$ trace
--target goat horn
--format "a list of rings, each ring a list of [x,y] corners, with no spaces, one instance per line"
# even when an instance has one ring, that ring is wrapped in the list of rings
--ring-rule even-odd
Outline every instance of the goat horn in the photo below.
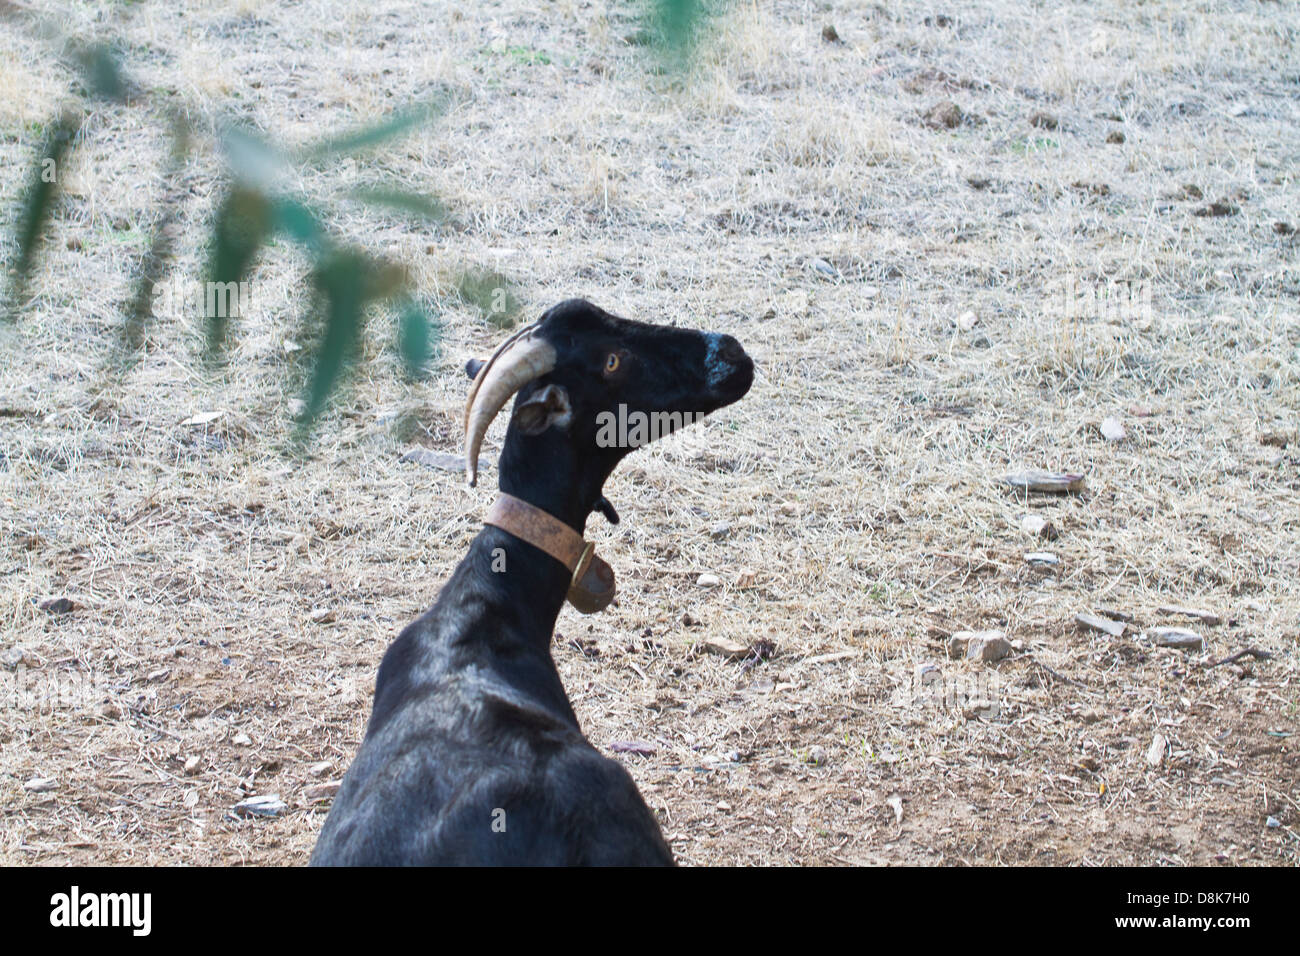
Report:
[[[553,370],[557,364],[555,348],[543,339],[533,337],[537,325],[529,325],[507,339],[480,370],[472,386],[467,400],[464,421],[466,440],[466,469],[469,486],[476,486],[479,451],[488,427],[509,399],[528,383]]]

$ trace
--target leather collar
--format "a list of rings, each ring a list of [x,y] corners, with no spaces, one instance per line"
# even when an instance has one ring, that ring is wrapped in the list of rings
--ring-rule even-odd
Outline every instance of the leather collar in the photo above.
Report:
[[[594,553],[594,543],[586,541],[576,530],[544,510],[511,495],[500,493],[484,520],[486,524],[494,526],[538,548],[563,565],[572,575],[567,599],[582,613],[593,613],[603,609],[612,601],[615,590],[613,569]]]

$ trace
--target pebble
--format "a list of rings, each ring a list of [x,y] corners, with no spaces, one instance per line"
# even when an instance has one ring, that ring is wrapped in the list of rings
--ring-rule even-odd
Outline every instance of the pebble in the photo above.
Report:
[[[1121,621],[1110,620],[1106,618],[1087,613],[1080,613],[1075,615],[1075,620],[1082,628],[1103,633],[1113,637],[1120,637],[1126,632],[1126,624]]]
[[[1176,648],[1191,651],[1201,651],[1204,647],[1204,639],[1201,635],[1187,629],[1172,627],[1154,627],[1147,632],[1157,646]]]
[[[1126,431],[1123,425],[1118,418],[1112,416],[1106,418],[1101,422],[1100,429],[1101,434],[1107,441],[1116,442],[1121,441],[1127,437]]]
[[[236,804],[233,809],[237,813],[248,815],[273,817],[281,814],[288,809],[278,794],[270,794],[260,796],[250,797]]]
[[[1210,611],[1175,605],[1162,605],[1158,609],[1161,614],[1183,617],[1199,621],[1209,627],[1216,627],[1222,623],[1221,616]]]
[[[1006,640],[1004,633],[996,630],[984,631],[957,631],[949,638],[948,655],[953,658],[962,658],[990,663],[1003,659],[1011,653],[1012,648],[1010,642]]]
[[[747,657],[750,651],[748,646],[723,637],[714,637],[703,642],[702,647],[709,652],[731,660]]]
[[[1037,537],[1047,540],[1055,540],[1058,536],[1058,531],[1052,522],[1040,516],[1031,514],[1024,517],[1021,521],[1020,527],[1022,532],[1032,537]]]
[[[1154,737],[1146,755],[1146,760],[1149,765],[1153,767],[1157,766],[1163,761],[1168,742],[1166,737],[1157,733]]]

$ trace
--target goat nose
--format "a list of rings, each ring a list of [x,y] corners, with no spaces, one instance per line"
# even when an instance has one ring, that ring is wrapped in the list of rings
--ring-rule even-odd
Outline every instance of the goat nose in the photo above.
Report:
[[[745,350],[735,338],[729,335],[720,335],[717,347],[717,354],[720,359],[728,364],[737,365],[741,364],[747,357]]]

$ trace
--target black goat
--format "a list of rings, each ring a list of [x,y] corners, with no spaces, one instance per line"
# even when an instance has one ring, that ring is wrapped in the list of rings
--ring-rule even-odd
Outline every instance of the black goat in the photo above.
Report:
[[[564,600],[592,558],[588,545],[579,565],[490,524],[479,533],[432,608],[408,626],[387,651],[378,673],[373,710],[363,743],[340,788],[312,855],[312,865],[479,864],[672,864],[672,856],[656,821],[623,766],[599,754],[582,735],[549,651],[553,629]],[[680,413],[687,422],[740,399],[752,384],[753,363],[732,337],[657,326],[617,318],[580,299],[550,309],[537,324],[512,337],[487,364],[472,361],[466,369],[475,380],[466,415],[468,473],[473,485],[479,448],[488,425],[513,394],[518,393],[500,459],[500,489],[543,522],[563,523],[577,542],[594,509],[618,520],[602,493],[603,483],[630,448],[612,445],[598,433],[602,413],[647,416]]]

